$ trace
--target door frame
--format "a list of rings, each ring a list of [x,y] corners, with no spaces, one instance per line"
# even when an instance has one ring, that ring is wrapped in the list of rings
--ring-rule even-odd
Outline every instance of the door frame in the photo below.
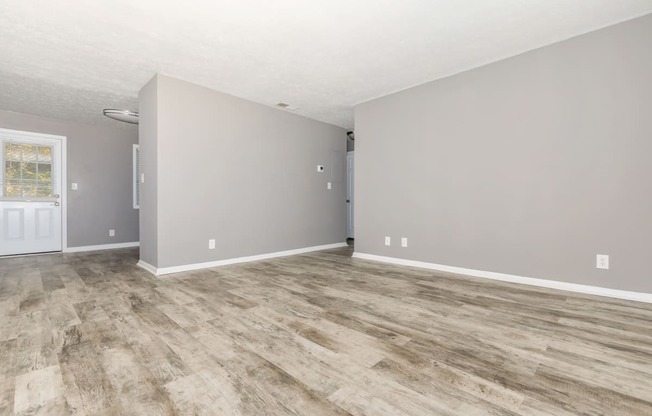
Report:
[[[347,203],[347,239],[351,238],[355,238],[355,151],[348,151],[346,155],[346,197],[351,201]],[[354,180],[351,187],[349,187],[351,173],[353,174]],[[351,164],[353,165],[353,173],[350,169]],[[349,163],[350,158],[353,163]],[[351,234],[350,231],[354,231]]]
[[[61,144],[61,174],[60,178],[61,184],[61,195],[60,193],[62,207],[61,214],[61,240],[61,252],[66,252],[68,247],[67,242],[68,238],[67,227],[67,188],[68,184],[67,179],[67,136],[56,135],[19,130],[0,128],[0,136],[10,136],[18,139],[22,138],[29,139],[39,139],[58,140]]]

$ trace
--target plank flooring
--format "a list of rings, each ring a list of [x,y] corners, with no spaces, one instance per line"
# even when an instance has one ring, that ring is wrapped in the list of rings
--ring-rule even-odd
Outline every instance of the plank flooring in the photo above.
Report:
[[[0,259],[0,415],[436,415],[619,415],[652,415],[652,305],[569,293],[352,259],[346,248],[156,278],[136,266],[137,249]]]

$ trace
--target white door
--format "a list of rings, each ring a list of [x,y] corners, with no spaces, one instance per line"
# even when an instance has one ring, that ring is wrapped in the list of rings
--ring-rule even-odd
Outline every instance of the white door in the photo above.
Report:
[[[0,129],[0,153],[2,165],[0,175],[0,256],[8,255],[62,251],[62,223],[61,190],[62,156],[63,138],[59,137]]]
[[[355,152],[351,151],[347,153],[347,238],[354,239],[354,153]]]

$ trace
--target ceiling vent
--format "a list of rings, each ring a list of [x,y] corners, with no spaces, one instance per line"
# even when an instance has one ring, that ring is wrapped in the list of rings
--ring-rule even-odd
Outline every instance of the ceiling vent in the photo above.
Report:
[[[276,104],[277,107],[291,111],[294,111],[298,109],[298,107],[282,102],[280,102]]]

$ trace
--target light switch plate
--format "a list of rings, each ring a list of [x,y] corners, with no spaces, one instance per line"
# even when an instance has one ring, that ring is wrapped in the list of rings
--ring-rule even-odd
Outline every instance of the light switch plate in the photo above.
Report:
[[[71,185],[71,189],[74,190],[78,190],[78,183],[72,183]]]
[[[114,235],[115,237],[115,231],[114,229],[110,229],[109,232],[109,236],[113,237]]]
[[[609,257],[608,255],[604,255],[598,254],[596,260],[596,267],[599,269],[609,269]]]
[[[327,184],[327,189],[330,189],[328,190],[332,189],[332,184],[333,183],[329,182]]]
[[[408,245],[407,237],[406,239],[404,236],[401,240],[401,246],[403,247],[407,247]]]
[[[385,238],[385,246],[391,246],[391,237],[387,236]]]

